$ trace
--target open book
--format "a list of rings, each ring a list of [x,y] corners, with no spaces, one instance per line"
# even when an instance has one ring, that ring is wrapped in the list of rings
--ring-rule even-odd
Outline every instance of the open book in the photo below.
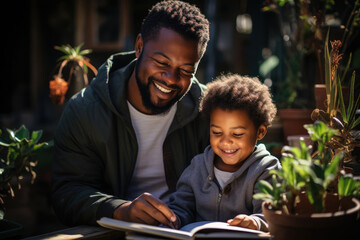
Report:
[[[97,221],[99,225],[103,226],[103,227],[112,229],[119,230],[126,232],[135,233],[166,238],[171,239],[178,239],[185,240],[189,239],[208,238],[215,238],[222,239],[226,238],[247,239],[269,239],[271,236],[264,232],[240,227],[230,226],[224,222],[212,222],[208,221],[191,223],[178,230],[165,227],[155,226],[137,223],[127,222],[122,221],[110,218],[104,217]]]

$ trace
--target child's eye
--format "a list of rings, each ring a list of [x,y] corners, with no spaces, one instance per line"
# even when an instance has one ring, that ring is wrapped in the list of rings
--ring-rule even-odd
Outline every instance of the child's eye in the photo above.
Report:
[[[236,133],[232,134],[236,137],[242,137],[240,136],[244,135],[244,133],[238,134],[234,134]]]
[[[218,132],[212,131],[213,135],[220,135],[221,133],[222,132]]]

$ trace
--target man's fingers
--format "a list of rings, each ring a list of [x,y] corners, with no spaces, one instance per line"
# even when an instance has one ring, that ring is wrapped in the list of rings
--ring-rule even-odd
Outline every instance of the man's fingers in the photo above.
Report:
[[[125,203],[116,209],[113,214],[113,217],[117,219],[128,221],[144,223],[153,225],[162,224],[170,227],[175,229],[175,224],[177,219],[175,214],[169,209],[165,203],[148,193],[144,193],[135,199],[131,202]]]
[[[152,225],[158,225],[159,223],[158,221],[144,211],[142,211],[135,217],[135,221],[141,223]]]
[[[176,217],[174,213],[167,207],[165,203],[148,193],[144,193],[133,201],[134,209],[133,216],[137,216],[137,219],[141,219],[147,223],[152,225],[160,223],[175,229],[174,224],[171,218],[174,216],[176,222]]]
[[[149,202],[156,210],[152,213],[157,214],[159,213],[157,212],[161,212],[163,216],[164,216],[171,222],[176,222],[176,216],[170,208],[168,208],[166,204],[160,200],[154,197],[150,194],[146,194],[146,192],[144,195],[147,202]]]

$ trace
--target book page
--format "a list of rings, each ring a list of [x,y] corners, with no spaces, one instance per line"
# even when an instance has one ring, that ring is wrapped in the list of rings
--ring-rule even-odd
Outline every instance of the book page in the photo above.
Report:
[[[125,232],[131,232],[139,234],[143,234],[156,236],[163,237],[170,239],[177,239],[184,240],[198,238],[216,238],[221,239],[230,238],[234,238],[238,239],[242,238],[253,239],[263,239],[264,232],[240,227],[230,226],[224,222],[213,222],[209,221],[197,222],[189,224],[178,230],[165,227],[154,226],[145,224],[128,222],[118,220],[104,217],[97,221],[99,225],[107,228],[124,231]],[[269,236],[267,234],[267,239]]]
[[[108,228],[117,230],[128,231],[136,232],[146,234],[150,234],[163,237],[175,239],[191,239],[191,234],[188,232],[169,228],[165,227],[161,227],[144,224],[138,223],[127,222],[114,219],[105,217],[104,217],[97,221],[98,225]]]
[[[257,230],[234,226],[230,226],[230,225],[224,222],[204,221],[200,221],[202,222],[195,222],[187,225],[179,229],[191,233],[191,235],[196,235],[194,234],[203,230],[215,230],[218,232],[230,231],[239,232],[244,232],[258,234],[263,234],[264,232]]]

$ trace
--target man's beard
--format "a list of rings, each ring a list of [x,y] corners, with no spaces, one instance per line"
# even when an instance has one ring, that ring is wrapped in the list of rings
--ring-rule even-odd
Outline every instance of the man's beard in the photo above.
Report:
[[[187,91],[181,96],[177,95],[167,103],[163,106],[158,106],[154,104],[151,100],[150,93],[149,89],[155,78],[153,77],[149,77],[148,80],[147,84],[142,83],[139,76],[139,66],[141,65],[142,57],[142,52],[136,63],[135,70],[135,76],[138,87],[142,98],[142,102],[145,108],[151,111],[152,114],[159,114],[163,113],[164,114],[168,112],[172,106],[184,96],[190,88],[190,85]],[[181,92],[181,88],[180,90],[179,87],[175,85],[170,88],[174,89],[179,91],[177,92]],[[160,83],[167,85],[163,81],[155,79]]]

